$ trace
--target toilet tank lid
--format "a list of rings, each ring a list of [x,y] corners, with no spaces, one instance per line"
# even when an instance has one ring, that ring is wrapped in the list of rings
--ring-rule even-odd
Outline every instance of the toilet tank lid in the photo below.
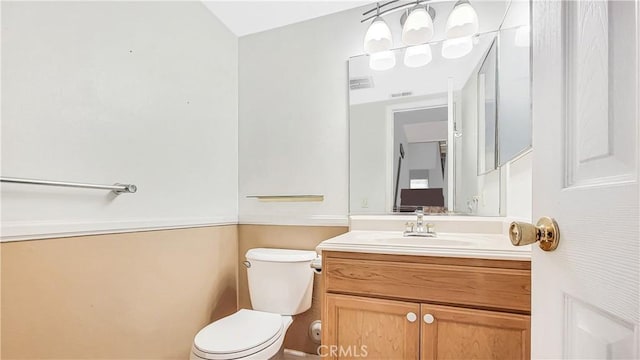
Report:
[[[247,260],[252,260],[272,262],[300,262],[311,261],[317,257],[315,251],[269,248],[255,248],[250,250],[245,254]]]

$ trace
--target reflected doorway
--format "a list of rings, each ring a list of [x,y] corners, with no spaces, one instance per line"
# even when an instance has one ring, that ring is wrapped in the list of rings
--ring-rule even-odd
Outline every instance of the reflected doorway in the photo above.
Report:
[[[447,200],[448,184],[447,173],[448,106],[436,106],[398,110],[393,111],[393,140],[394,154],[393,159],[394,179],[393,183],[394,189],[393,212],[412,212],[419,208],[426,208],[428,213],[441,213],[447,211]]]

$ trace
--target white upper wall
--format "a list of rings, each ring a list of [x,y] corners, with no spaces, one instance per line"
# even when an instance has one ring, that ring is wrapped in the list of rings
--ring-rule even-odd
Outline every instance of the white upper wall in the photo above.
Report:
[[[237,38],[199,2],[2,2],[2,176],[108,184],[119,182],[136,184],[139,192],[113,197],[108,191],[2,184],[2,234],[4,239],[51,237],[79,233],[231,222],[237,221]]]
[[[198,2],[2,2],[2,176],[9,176],[98,183],[124,182],[138,184],[139,192],[114,197],[103,191],[2,184],[2,234],[5,239],[47,237],[90,232],[113,231],[234,222],[255,223],[346,225],[348,210],[348,58],[362,53],[362,38],[368,25],[358,22],[367,6],[242,37],[241,41]],[[245,196],[283,194],[324,194],[325,201],[317,203],[261,203]]]
[[[362,37],[367,26],[359,23],[361,9],[355,9],[240,38],[239,45],[239,157],[239,191],[240,223],[316,224],[347,224],[348,204],[348,113],[349,109],[347,59],[362,52]],[[277,195],[316,194],[325,196],[324,202],[306,203],[266,203],[246,197],[250,195]]]

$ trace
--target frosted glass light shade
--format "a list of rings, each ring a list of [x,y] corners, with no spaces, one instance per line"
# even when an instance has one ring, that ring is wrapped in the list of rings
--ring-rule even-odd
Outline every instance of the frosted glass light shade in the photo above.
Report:
[[[446,40],[442,43],[442,57],[448,59],[455,59],[460,58],[468,54],[472,51],[473,47],[473,41],[471,37],[461,37],[463,38],[458,38]]]
[[[455,5],[447,20],[445,28],[446,38],[451,39],[471,36],[477,34],[479,30],[479,23],[477,14],[474,8],[469,3],[467,0],[460,0]]]
[[[434,34],[434,27],[433,20],[430,15],[424,7],[419,7],[412,10],[407,17],[402,30],[402,39],[403,43],[410,46],[415,45],[423,44],[431,40]]]
[[[376,17],[367,30],[364,40],[364,49],[365,53],[370,54],[389,50],[392,46],[392,36],[390,28],[382,18]]]
[[[396,64],[396,59],[394,51],[387,51],[377,52],[369,55],[369,66],[371,70],[378,71],[382,71],[392,69]]]
[[[424,66],[431,62],[432,58],[432,53],[431,48],[429,44],[420,45],[409,47],[405,50],[404,60],[404,64],[408,67],[414,68]]]
[[[529,47],[530,45],[530,26],[528,25],[527,25],[519,27],[516,31],[515,38],[515,45],[519,47]]]

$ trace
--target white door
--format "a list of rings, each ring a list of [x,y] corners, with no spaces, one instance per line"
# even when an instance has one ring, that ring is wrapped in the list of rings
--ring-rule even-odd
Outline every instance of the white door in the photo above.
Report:
[[[532,257],[532,358],[612,358],[636,359],[640,357],[640,282],[639,187],[638,183],[639,151],[638,27],[638,1],[577,0],[573,1],[534,0],[532,5],[533,57],[533,141],[534,145],[533,184],[533,217],[549,216],[557,220],[561,235],[559,246],[554,252],[544,252],[534,244]]]

